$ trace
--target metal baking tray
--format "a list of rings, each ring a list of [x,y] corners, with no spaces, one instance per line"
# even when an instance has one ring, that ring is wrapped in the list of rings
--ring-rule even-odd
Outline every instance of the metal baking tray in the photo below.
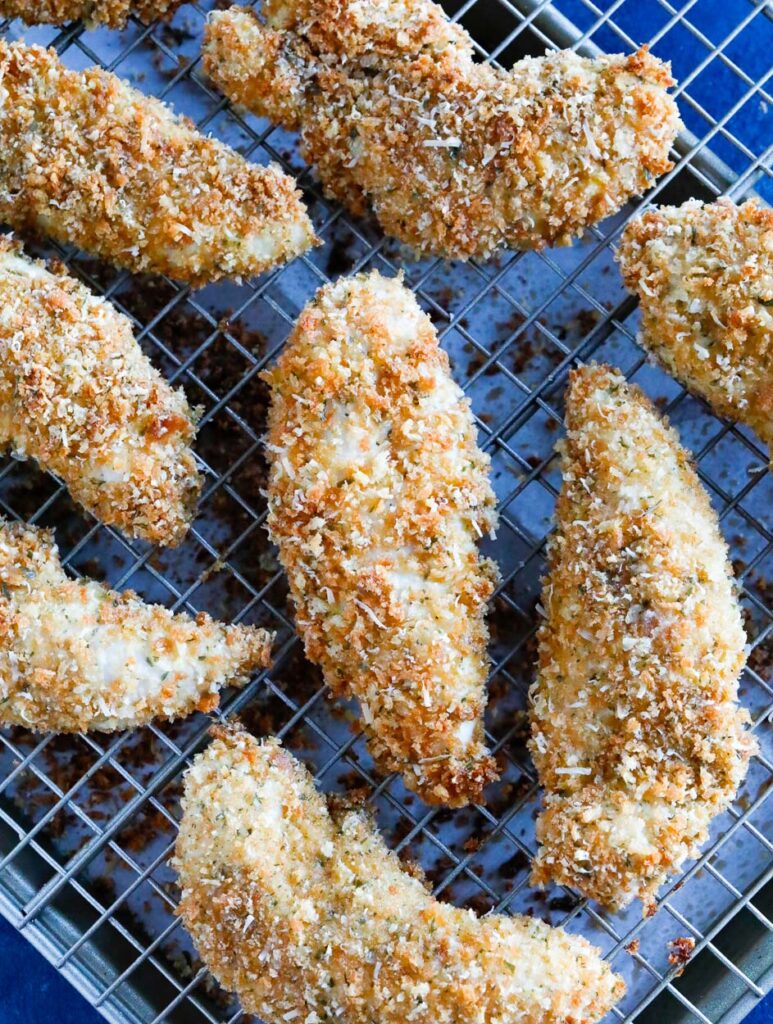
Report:
[[[185,544],[174,552],[153,550],[95,522],[76,509],[59,481],[11,458],[0,460],[0,512],[54,528],[67,567],[173,607],[266,625],[279,632],[275,667],[223,701],[221,716],[238,713],[256,734],[275,732],[314,769],[325,791],[370,786],[379,821],[391,846],[423,863],[438,896],[480,911],[525,912],[589,936],[626,978],[629,992],[608,1020],[656,1023],[738,1021],[770,986],[773,974],[771,800],[771,619],[773,608],[773,480],[760,442],[745,429],[723,423],[645,359],[634,341],[638,313],[613,264],[612,249],[633,205],[570,248],[508,255],[489,263],[454,266],[435,260],[412,262],[369,221],[353,221],[323,197],[290,136],[253,117],[237,115],[204,79],[198,59],[207,3],[182,7],[170,23],[85,33],[81,27],[26,30],[16,22],[0,24],[6,36],[54,45],[73,68],[98,63],[134,81],[260,163],[278,159],[298,175],[325,247],[253,282],[212,286],[194,293],[162,278],[136,279],[70,251],[36,248],[64,258],[75,273],[133,318],[141,343],[160,368],[204,408],[197,450],[206,479],[201,511]],[[261,447],[267,396],[258,372],[276,357],[299,310],[323,281],[370,267],[392,274],[400,267],[433,319],[478,417],[481,443],[490,452],[503,523],[497,540],[488,546],[504,576],[491,610],[492,670],[488,733],[504,771],[486,806],[453,812],[426,808],[394,778],[375,777],[350,705],[327,700],[318,672],[306,663],[294,634],[284,578],[265,533],[265,464]],[[662,890],[656,915],[644,921],[638,905],[610,916],[561,887],[535,892],[527,883],[539,793],[526,748],[525,695],[532,673],[539,582],[559,478],[553,447],[561,428],[562,396],[569,368],[592,357],[616,363],[666,410],[696,457],[701,477],[719,513],[739,580],[751,651],[740,690],[762,744],[738,800],[718,821],[700,860]],[[175,914],[175,882],[167,863],[179,816],[180,772],[205,739],[210,719],[199,714],[183,722],[115,736],[37,737],[18,729],[0,731],[0,910],[109,1020],[123,1024],[231,1022],[244,1019],[237,1005],[206,973]],[[676,142],[674,170],[658,182],[647,200],[666,202],[724,194],[773,198],[771,151],[751,129],[767,110],[770,69],[747,66],[749,33],[772,36],[771,3],[728,0],[722,24],[706,21],[701,0],[674,5],[666,0],[450,0],[448,10],[472,32],[483,58],[504,63],[560,45],[590,53],[633,48],[627,28],[631,6],[646,6],[656,25],[655,53],[682,58],[686,34],[704,56],[680,72],[679,102],[689,128]],[[688,964],[668,962],[671,939],[695,938],[695,953]]]

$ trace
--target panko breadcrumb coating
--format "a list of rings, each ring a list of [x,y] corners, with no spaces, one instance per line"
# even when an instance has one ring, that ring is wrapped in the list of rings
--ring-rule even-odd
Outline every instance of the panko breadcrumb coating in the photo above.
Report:
[[[135,272],[156,272],[199,285],[227,276],[251,276],[300,254],[314,242],[313,230],[292,179],[277,168],[252,165],[224,144],[199,134],[188,120],[176,116],[162,103],[137,91],[114,75],[96,67],[78,72],[65,68],[54,50],[0,40],[0,219],[20,230],[42,232]]]
[[[128,535],[171,546],[182,541],[195,511],[201,481],[190,446],[195,434],[195,418],[182,391],[174,391],[155,370],[135,340],[129,320],[65,272],[27,258],[19,246],[6,238],[0,238],[0,451],[9,447],[16,456],[32,458],[64,479],[75,499],[102,521],[119,527]]]
[[[643,313],[639,341],[690,391],[706,400],[720,415],[749,424],[773,451],[773,211],[750,201],[738,207],[730,199],[721,199],[710,205],[692,199],[680,207],[660,207],[630,222],[623,235],[617,256],[627,287],[638,295]]]
[[[567,440],[561,445],[564,481],[556,512],[557,530],[549,545],[549,573],[543,585],[544,622],[539,633],[539,675],[532,689],[532,754],[546,795],[536,834],[541,845],[531,878],[534,883],[561,882],[612,908],[619,908],[638,895],[650,910],[657,888],[700,850],[712,818],[727,808],[743,778],[754,743],[744,728],[749,716],[737,705],[737,681],[745,661],[745,636],[718,520],[679,440],[640,390],[607,366],[589,366],[573,373],[567,400]]]
[[[104,25],[113,28],[120,28],[124,26],[130,14],[134,14],[142,21],[147,24],[157,18],[169,17],[186,0],[0,0],[0,16],[7,18],[18,18],[28,25],[49,24],[60,25],[81,19],[88,28]]]
[[[357,696],[371,754],[384,771],[401,771],[405,782],[428,802],[460,805],[480,798],[482,787],[497,774],[484,744],[482,723],[487,673],[485,609],[497,571],[477,554],[476,540],[495,528],[494,496],[487,478],[489,459],[479,451],[469,403],[453,380],[433,326],[403,282],[372,273],[323,287],[302,313],[277,366],[265,375],[273,390],[267,443],[271,464],[268,525],[287,573],[308,658],[321,666],[332,693]]]
[[[186,775],[182,817],[174,862],[182,892],[179,912],[203,961],[223,986],[238,993],[244,1010],[269,1024],[293,1022],[359,1024],[586,1024],[598,1021],[623,993],[624,985],[586,940],[528,917],[489,916],[484,919],[436,900],[384,843],[365,809],[327,806],[306,768],[271,738],[262,744],[241,730],[219,728],[213,743],[195,759]]]
[[[173,614],[162,606],[146,604],[130,591],[118,593],[95,581],[73,581],[64,574],[51,532],[23,524],[0,521],[0,725],[19,725],[35,731],[75,732],[88,730],[111,731],[145,725],[155,718],[172,719],[217,708],[221,688],[244,685],[254,669],[270,665],[271,634],[262,629],[218,623],[202,612],[195,619],[185,614]]]
[[[301,134],[302,152],[316,167],[328,194],[360,216],[370,204],[385,231],[421,253],[459,259],[488,256],[501,246],[527,249],[565,243],[640,193],[671,166],[668,151],[681,125],[676,105],[666,91],[673,83],[668,66],[643,49],[633,55],[587,59],[568,51],[522,60],[509,73],[474,61],[472,41],[463,28],[449,22],[441,7],[426,0],[264,0],[265,25],[249,7],[211,12],[205,36],[204,61],[208,74],[230,99]]]

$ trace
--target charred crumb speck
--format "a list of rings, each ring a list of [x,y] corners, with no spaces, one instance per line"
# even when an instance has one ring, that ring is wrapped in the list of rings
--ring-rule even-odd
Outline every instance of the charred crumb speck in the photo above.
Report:
[[[549,898],[547,905],[549,910],[554,911],[559,911],[565,913],[571,912],[578,906],[579,902],[578,897],[567,894],[562,896],[554,896]]]
[[[327,248],[326,274],[331,278],[335,278],[351,269],[354,258],[353,248],[356,243],[355,237],[349,230],[345,233],[335,236],[332,243]]]
[[[587,336],[595,327],[599,322],[601,318],[601,313],[596,309],[585,309],[579,311],[576,316],[577,323],[580,334],[583,337]]]
[[[529,859],[525,852],[521,850],[517,850],[515,854],[499,866],[498,873],[502,878],[509,879],[513,879],[520,873],[529,869]]]
[[[678,978],[683,972],[684,967],[690,959],[695,947],[696,943],[695,939],[691,937],[679,937],[668,941],[668,964],[681,968],[675,972]]]

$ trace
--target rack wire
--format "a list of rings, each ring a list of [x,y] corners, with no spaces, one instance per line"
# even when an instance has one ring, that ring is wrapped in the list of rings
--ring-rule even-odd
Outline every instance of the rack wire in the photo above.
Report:
[[[770,145],[764,145],[766,106],[771,103],[770,62],[750,68],[751,33],[765,55],[773,48],[773,4],[768,0],[727,0],[724,25],[708,19],[704,0],[553,0],[451,0],[446,9],[474,34],[481,58],[502,63],[564,45],[586,53],[634,48],[645,7],[654,51],[679,63],[677,97],[688,127],[675,147],[675,165],[642,201],[594,229],[572,249],[508,255],[497,261],[452,268],[436,259],[413,263],[371,223],[354,221],[324,198],[289,136],[257,119],[236,113],[203,77],[198,57],[207,3],[184,6],[169,25],[130,23],[124,32],[30,29],[2,22],[4,34],[54,45],[71,67],[98,63],[162,98],[258,162],[277,160],[298,175],[324,247],[259,280],[192,291],[165,279],[134,280],[71,251],[48,249],[134,320],[140,342],[166,374],[204,407],[197,452],[206,480],[199,516],[186,543],[174,553],[157,552],[89,519],[73,506],[60,482],[10,458],[0,461],[0,512],[55,528],[64,562],[74,574],[87,573],[171,607],[265,625],[279,632],[275,667],[223,701],[220,718],[239,714],[255,733],[275,732],[310,765],[325,790],[365,786],[391,846],[423,863],[437,895],[483,912],[527,912],[588,935],[626,978],[629,990],[610,1021],[737,1021],[769,987],[773,974],[773,845],[770,841],[770,721],[773,540],[773,481],[759,441],[742,427],[723,422],[645,360],[635,341],[637,312],[612,263],[612,248],[629,215],[644,202],[773,194]],[[258,373],[276,357],[302,304],[330,277],[373,267],[391,275],[400,269],[431,316],[478,417],[481,443],[490,453],[503,526],[490,551],[503,569],[491,616],[492,665],[488,736],[503,771],[487,805],[453,813],[423,806],[394,779],[375,776],[350,706],[328,701],[319,676],[302,658],[279,565],[265,536],[264,465],[260,442],[267,398]],[[540,578],[559,476],[553,452],[567,371],[590,357],[612,361],[660,402],[691,449],[732,549],[751,652],[740,690],[762,744],[741,795],[716,824],[701,858],[661,891],[655,916],[642,920],[638,907],[610,916],[565,888],[534,892],[527,883],[539,791],[525,747],[525,698],[531,672]],[[37,737],[18,729],[0,731],[0,909],[110,1020],[141,1024],[242,1021],[240,1009],[208,976],[175,916],[174,876],[168,866],[178,818],[181,771],[205,741],[210,718],[201,717],[118,736]],[[696,942],[686,970],[673,939]]]

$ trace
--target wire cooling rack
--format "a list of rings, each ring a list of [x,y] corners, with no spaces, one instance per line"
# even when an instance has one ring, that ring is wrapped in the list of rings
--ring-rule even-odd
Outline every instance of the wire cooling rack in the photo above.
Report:
[[[29,29],[25,39],[54,45],[73,68],[100,63],[162,98],[260,163],[277,158],[298,175],[325,247],[260,280],[191,292],[164,279],[133,279],[70,251],[58,251],[76,273],[133,318],[142,344],[162,370],[204,408],[197,450],[206,480],[200,515],[183,547],[172,553],[152,550],[94,522],[74,508],[60,482],[10,458],[0,462],[0,512],[54,528],[66,566],[172,607],[270,626],[279,632],[275,668],[225,700],[220,715],[239,713],[256,734],[275,732],[311,766],[327,791],[367,786],[389,844],[423,863],[437,895],[480,911],[525,912],[588,935],[627,979],[628,993],[609,1020],[650,1022],[739,1020],[770,985],[773,966],[770,793],[771,621],[773,566],[773,482],[762,446],[744,429],[720,422],[665,375],[648,365],[634,342],[637,314],[612,261],[613,246],[633,206],[589,233],[582,245],[454,268],[435,259],[413,264],[370,222],[354,222],[327,202],[295,151],[293,138],[250,116],[238,116],[204,79],[198,59],[206,5],[182,7],[170,25],[130,24],[124,32]],[[427,809],[395,779],[375,778],[351,706],[329,702],[317,672],[304,662],[293,628],[284,580],[263,528],[265,467],[260,443],[267,397],[258,372],[276,357],[300,308],[324,280],[370,267],[393,274],[399,267],[433,319],[478,417],[481,443],[490,453],[503,522],[492,551],[504,578],[491,611],[492,670],[488,733],[503,770],[487,806],[453,812]],[[533,663],[539,582],[559,476],[553,452],[568,368],[592,357],[611,361],[641,383],[678,426],[721,518],[737,572],[751,650],[740,690],[762,744],[737,803],[717,822],[701,859],[662,891],[656,916],[643,921],[638,905],[612,917],[560,887],[537,893],[527,885],[538,793],[526,748],[525,698]],[[0,909],[110,1020],[125,1022],[230,1022],[243,1020],[238,1007],[208,976],[174,914],[177,891],[168,864],[179,816],[180,772],[205,739],[210,719],[196,715],[182,723],[114,736],[38,737],[17,729],[0,732]],[[646,198],[677,203],[690,196],[773,197],[771,147],[764,142],[773,46],[773,6],[768,2],[690,0],[678,7],[666,0],[451,0],[448,11],[470,28],[485,57],[507,65],[522,55],[569,44],[586,53],[634,48],[645,14],[654,52],[675,61],[678,100],[688,129],[677,142],[674,167]],[[23,26],[5,22],[0,29],[15,39]]]

